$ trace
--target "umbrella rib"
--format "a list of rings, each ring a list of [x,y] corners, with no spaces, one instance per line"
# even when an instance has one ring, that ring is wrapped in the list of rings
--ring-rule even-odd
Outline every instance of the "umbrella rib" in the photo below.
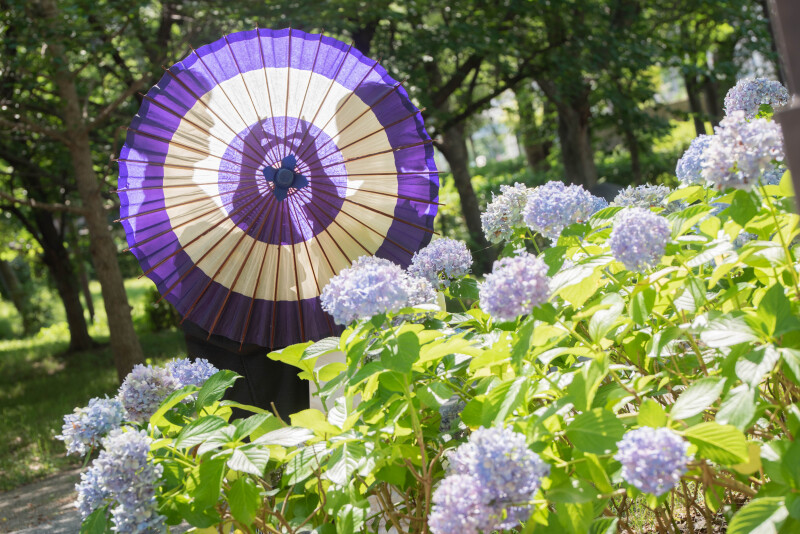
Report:
[[[198,260],[194,261],[190,260],[191,264],[187,270],[181,275],[179,279],[170,286],[161,296],[158,300],[157,303],[161,301],[201,263],[222,241],[224,241],[231,232],[239,226],[234,224],[217,242],[204,252],[202,256]],[[171,257],[187,247],[195,241],[210,231],[210,229],[195,238],[189,243],[172,253]],[[251,214],[259,204],[255,204],[244,216],[245,218]],[[218,226],[222,221],[221,221],[214,226]],[[162,262],[169,258],[169,257],[162,260]],[[225,218],[230,220],[230,217]]]
[[[401,81],[396,84],[387,92],[365,110],[343,127],[336,132],[339,135],[351,126],[357,122],[365,115],[384,100],[401,86],[403,82]],[[369,135],[373,135],[388,127],[392,126],[398,122],[395,122],[379,129],[371,134]],[[325,143],[317,149],[319,151],[333,140],[333,138],[329,138]],[[405,117],[404,120],[415,115],[421,111],[417,110],[408,117]],[[340,151],[347,147],[338,148],[339,152]],[[329,121],[336,116],[336,114],[334,114]],[[310,169],[307,165],[307,170],[311,170]],[[323,128],[327,126],[327,122],[326,124]],[[346,146],[350,146],[352,143]]]
[[[317,62],[319,53],[321,46],[322,37],[322,33],[320,33],[311,69],[309,75],[306,89],[303,98],[296,122],[294,127],[292,137],[296,136],[298,125],[302,117],[302,114],[310,87],[310,85]],[[300,147],[298,144],[298,150]],[[291,146],[294,148],[294,145]]]
[[[369,177],[372,176],[392,176],[407,175],[430,174],[438,174],[439,170],[423,170],[425,171],[393,172],[382,172],[360,173],[329,174],[310,174],[304,175],[308,178],[317,178],[340,177],[365,176]]]
[[[220,207],[225,207],[232,204],[236,201],[232,198],[230,201],[225,203],[218,207],[217,206],[190,219],[169,228],[168,229],[157,234],[144,239],[144,240],[135,244],[134,245],[123,250],[124,253],[134,248],[139,247],[172,231],[198,219],[212,214],[218,211]],[[258,195],[257,191],[246,196],[245,199],[250,199],[254,196]],[[153,226],[143,229],[146,230]],[[157,223],[155,226],[162,223]],[[176,240],[177,236],[175,236]]]
[[[337,165],[344,164],[363,159],[389,153],[397,152],[405,149],[412,148],[433,143],[433,140],[429,139],[421,142],[395,147],[389,149],[368,154],[354,157],[345,160],[324,165],[319,165],[312,168],[316,169],[323,169]]]
[[[268,140],[268,135],[265,128],[250,91],[245,78],[242,72],[236,56],[228,40],[228,36],[224,35],[225,42],[233,60],[246,91],[254,112],[257,118],[265,137],[265,140]],[[269,165],[274,166],[278,162],[273,159],[269,152],[265,150],[264,155]]]
[[[147,161],[126,159],[119,158],[112,161],[126,163],[132,163],[162,167],[188,170],[195,171],[206,171],[215,172],[221,174],[229,174],[235,176],[252,176],[256,177],[261,175],[261,173],[256,173],[227,171],[222,169],[204,168],[177,164],[162,162]]]
[[[278,246],[278,254],[275,275],[275,282],[273,290],[272,322],[270,336],[270,347],[274,346],[274,341],[277,316],[277,294],[280,270],[280,264],[282,248],[282,238],[280,230],[283,225],[283,205],[282,202],[279,206],[279,220],[278,227],[279,225]]]
[[[113,222],[119,222],[130,219],[163,211],[170,209],[184,206],[205,200],[221,196],[228,192],[221,192],[216,194],[203,196],[199,199],[195,199],[176,204],[171,204],[171,205],[142,212],[138,212],[134,214],[122,217]],[[257,184],[249,187],[239,189],[238,191],[246,191],[258,188]]]
[[[304,155],[310,147],[314,145],[320,134],[327,126],[334,117],[340,112],[366,79],[378,64],[378,61],[375,61],[352,91],[350,91],[325,124],[320,128],[318,133],[314,136],[310,142],[298,157],[298,160]],[[312,121],[312,124],[315,120],[324,103],[325,99],[323,99]],[[329,92],[332,87],[336,77],[337,77],[339,72],[338,71],[332,80],[329,88]],[[304,136],[299,146],[302,146],[305,140],[305,136]]]
[[[212,335],[230,297],[233,292],[244,269],[247,264],[256,245],[260,241],[257,237],[252,240],[251,245],[245,257],[244,261],[242,261],[233,282],[230,287],[227,294],[216,315],[209,331],[208,340]],[[272,210],[275,205],[271,200],[275,198],[273,195],[267,202],[269,209],[266,213],[256,233],[256,236],[260,236]],[[255,292],[252,297],[255,298]],[[270,244],[266,244],[267,248]]]
[[[355,187],[338,185],[331,183],[326,183],[316,182],[314,186],[319,187],[342,188],[360,192],[386,196],[411,201],[429,204],[430,205],[444,206],[444,204],[435,201],[416,198],[402,195],[363,189]]]
[[[165,72],[171,76],[175,80],[206,109],[216,117],[226,127],[247,146],[255,153],[259,152],[253,147],[235,130],[200,97],[195,93],[175,74],[170,69],[164,68]],[[189,72],[187,68],[185,72]]]
[[[113,190],[109,192],[118,194],[125,192],[134,191],[160,189],[175,188],[203,186],[211,186],[223,183],[257,183],[257,180],[251,179],[246,180],[226,181],[211,182],[209,183],[189,182],[180,184],[174,184],[154,186],[147,186],[133,187]],[[188,179],[192,177],[184,177]]]
[[[263,216],[268,205],[271,203],[269,198],[262,204],[258,215],[248,224],[247,229],[242,233],[229,254],[227,254],[222,263],[211,277],[189,308],[181,320],[181,324],[190,316],[197,304],[217,277],[222,271],[227,263],[233,255],[258,220]],[[242,266],[246,263],[246,259],[242,262]],[[228,295],[230,295],[231,290],[230,287]],[[211,332],[208,334],[210,339]]]
[[[144,272],[138,277],[140,278],[148,275],[165,262],[176,255],[220,225],[223,221],[231,219],[232,216],[243,210],[254,202],[260,197],[257,194],[254,198],[227,216],[223,218],[212,226],[204,231],[200,234],[184,245],[183,244],[176,250],[153,266],[145,272]]]
[[[215,158],[243,167],[257,171],[261,170],[260,169],[243,163],[234,161],[227,158],[186,145],[182,143],[159,136],[146,132],[128,127],[127,130],[143,136],[158,140],[166,143],[169,145],[174,145],[202,155]]]
[[[302,302],[301,290],[299,282],[299,273],[297,265],[297,260],[295,248],[295,240],[291,212],[291,204],[287,204],[287,209],[289,221],[287,226],[289,227],[290,235],[290,242],[292,250],[292,257],[294,269],[295,281],[295,287],[297,294],[297,300],[298,312],[300,320],[300,328],[301,342],[305,342],[306,338],[305,333],[304,315],[302,309]],[[286,202],[292,202],[288,198]]]
[[[262,65],[262,70],[264,74],[265,84],[267,90],[268,102],[270,110],[270,114],[274,135],[276,139],[278,134],[273,107],[272,108],[271,94],[266,68],[261,40],[260,30],[256,27],[256,33],[259,46],[260,57]],[[275,148],[280,156],[280,149],[276,144]]]
[[[310,124],[314,124],[335,82],[354,44],[352,41],[343,57],[341,62],[332,78],[330,79],[330,83],[310,123]],[[302,147],[310,128],[305,133],[297,148]],[[300,160],[301,156],[297,156],[298,161]],[[305,154],[306,150],[303,150],[302,154]],[[317,135],[313,138],[316,139]]]
[[[288,150],[287,146],[288,142],[288,110],[289,92],[290,84],[291,62],[292,34],[292,29],[290,25],[288,31],[287,72],[286,91],[285,102],[283,147]],[[284,157],[289,155],[284,151]]]
[[[257,164],[261,164],[261,162],[243,151],[229,144],[225,141],[212,133],[208,130],[199,125],[185,116],[182,116],[173,110],[165,106],[154,99],[144,94],[138,93],[144,98],[178,118],[190,124],[202,132],[214,138],[253,161]]]
[[[308,212],[322,228],[348,263],[351,265],[352,261],[350,258],[344,251],[339,244],[333,237],[327,229],[327,226],[331,223],[324,224],[311,209],[311,207],[316,207],[311,198],[306,195],[303,196],[307,201]],[[320,241],[319,243],[320,247],[324,254],[332,272],[336,272],[331,262]],[[360,245],[365,251],[369,252],[345,230],[335,221],[335,217],[331,217],[331,222],[335,223],[353,239],[356,244]],[[298,191],[298,193],[305,193],[305,191]]]
[[[367,254],[371,255],[372,253],[346,229],[336,220],[336,217],[331,217],[331,222],[335,224],[338,227],[350,237],[352,241],[362,248]],[[342,250],[338,243],[333,237],[328,234],[350,264],[352,261],[348,255]],[[308,200],[307,206],[313,206],[319,208],[322,213],[326,213],[320,207],[316,205],[310,197],[306,196]],[[305,193],[304,189],[299,193]]]

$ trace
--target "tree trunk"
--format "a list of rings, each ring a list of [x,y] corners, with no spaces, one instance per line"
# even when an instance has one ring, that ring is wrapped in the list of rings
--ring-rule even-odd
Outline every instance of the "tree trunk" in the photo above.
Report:
[[[19,314],[23,327],[23,332],[26,337],[34,334],[34,325],[32,319],[30,306],[26,295],[10,262],[0,259],[0,283]]]
[[[73,249],[82,291],[87,310],[89,314],[89,321],[93,324],[95,317],[95,312],[94,305],[91,293],[83,255],[83,251],[80,246],[78,237],[78,233],[72,218],[69,218],[69,227],[71,239],[71,245]]]
[[[480,272],[487,272],[491,267],[495,255],[484,236],[482,228],[480,207],[471,182],[471,177],[468,165],[469,160],[465,134],[465,126],[463,122],[449,128],[442,133],[442,141],[439,148],[449,164],[453,179],[460,197],[461,206],[466,225],[475,250],[481,251],[481,255],[475,255],[476,267]]]
[[[62,102],[62,119],[70,140],[69,149],[79,193],[86,213],[85,217],[90,236],[90,251],[101,288],[110,331],[110,342],[118,377],[121,381],[135,365],[145,360],[133,325],[131,311],[117,258],[117,250],[110,231],[97,177],[94,171],[88,131],[81,113],[79,96],[73,75],[69,68],[63,45],[57,41],[49,42],[49,50],[56,64],[53,79]],[[54,24],[58,24],[58,13],[53,0],[41,0],[42,14]]]
[[[590,110],[589,108],[588,95],[579,102],[556,103],[558,114],[558,133],[561,146],[561,153],[565,171],[565,177],[568,182],[582,185],[587,189],[597,183],[597,171],[594,161],[589,128]]]
[[[524,87],[519,89],[515,93],[518,106],[519,117],[518,138],[527,161],[533,171],[537,171],[542,169],[553,143],[542,139],[533,104],[533,95],[529,88]]]
[[[640,159],[640,151],[639,144],[634,131],[630,128],[626,126],[624,129],[624,133],[631,160],[631,168],[633,179],[633,183],[638,184],[642,184],[642,175]]]
[[[705,77],[703,84],[703,89],[705,97],[706,107],[708,110],[710,120],[712,124],[712,127],[718,125],[723,116],[722,104],[719,98],[719,91],[718,82],[710,75]]]
[[[697,136],[705,135],[706,131],[704,118],[704,114],[699,94],[699,89],[697,81],[693,76],[685,75],[684,79],[690,111],[694,124]]]

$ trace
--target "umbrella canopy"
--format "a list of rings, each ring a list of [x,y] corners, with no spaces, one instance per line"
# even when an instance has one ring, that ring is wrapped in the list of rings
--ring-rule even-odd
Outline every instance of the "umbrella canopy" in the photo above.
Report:
[[[187,319],[214,333],[239,341],[273,348],[334,334],[338,328],[320,306],[319,296],[329,279],[361,255],[377,255],[407,267],[414,252],[429,242],[437,209],[438,179],[431,143],[418,110],[410,101],[405,90],[380,65],[344,43],[326,36],[287,29],[274,31],[259,29],[231,34],[197,50],[165,71],[163,78],[143,98],[142,106],[131,124],[120,158],[119,196],[122,221],[131,250],[163,296]]]

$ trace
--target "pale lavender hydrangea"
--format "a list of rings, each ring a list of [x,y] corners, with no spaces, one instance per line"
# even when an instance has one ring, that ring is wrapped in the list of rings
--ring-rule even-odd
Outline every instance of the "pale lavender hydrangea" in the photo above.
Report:
[[[67,454],[76,454],[83,456],[100,445],[101,439],[112,430],[121,427],[125,413],[122,403],[116,398],[94,398],[89,401],[88,406],[81,408],[75,408],[74,412],[65,416],[61,434],[55,437],[64,441],[67,448]]]
[[[517,526],[520,521],[527,519],[531,511],[530,502],[541,485],[541,479],[549,474],[549,465],[542,461],[539,456],[527,447],[525,436],[510,429],[497,427],[493,428],[480,428],[471,434],[468,441],[456,449],[449,457],[450,466],[447,478],[454,475],[465,475],[473,478],[477,487],[481,489],[481,494],[488,511],[485,515],[487,522],[482,529],[486,531],[508,529]]]
[[[182,387],[178,380],[165,368],[148,365],[138,364],[133,369],[125,378],[119,390],[118,396],[124,406],[129,420],[141,423],[147,421],[158,408],[161,402],[172,393]]]
[[[151,463],[148,458],[152,440],[145,431],[117,429],[111,432],[103,441],[103,449],[87,470],[81,476],[81,480],[76,486],[78,496],[77,505],[84,519],[99,507],[109,504],[115,532],[156,534],[164,531],[164,517],[158,514],[158,505],[155,495],[155,489],[163,470],[162,466]]]
[[[320,299],[322,309],[332,315],[337,324],[346,325],[358,319],[366,319],[381,313],[398,311],[405,307],[414,306],[435,300],[435,293],[432,286],[425,279],[409,274],[396,264],[388,260],[369,256],[362,256],[354,261],[350,268],[344,269],[337,275],[333,277],[323,290]]]
[[[432,534],[477,534],[482,531],[487,531],[491,523],[491,517],[494,512],[488,503],[490,499],[474,477],[469,475],[454,474],[444,478],[432,496],[433,507],[428,522]]]
[[[743,79],[728,91],[724,100],[724,107],[727,116],[736,111],[742,111],[748,119],[755,117],[761,105],[770,105],[773,109],[784,106],[788,103],[789,97],[788,91],[780,82],[761,78]]]
[[[609,245],[614,258],[623,263],[628,270],[635,271],[642,271],[651,266],[657,265],[664,253],[667,242],[671,234],[670,227],[667,219],[648,210],[641,208],[629,208],[622,211],[617,215],[609,240]]]
[[[654,207],[665,207],[665,201],[672,191],[670,188],[662,185],[654,185],[646,184],[634,187],[628,186],[617,194],[612,203],[613,206],[622,207],[636,207],[648,209]]]
[[[702,174],[705,179],[721,189],[728,187],[748,189],[755,184],[764,173],[775,169],[775,161],[782,161],[784,157],[782,132],[779,125],[763,118],[746,121],[742,111],[735,111],[720,122],[719,126],[715,129],[716,133],[705,152]]]
[[[666,428],[643,427],[626,433],[621,441],[617,443],[618,451],[614,458],[622,463],[622,476],[624,480],[641,491],[658,496],[668,491],[675,486],[686,471],[690,458],[687,453],[690,444],[673,431]]]
[[[201,387],[208,379],[219,371],[216,367],[207,360],[202,358],[198,358],[193,361],[187,358],[173,360],[167,363],[166,368],[171,375],[177,380],[179,388],[190,385]]]
[[[533,308],[547,301],[550,294],[547,274],[548,268],[542,260],[527,252],[523,252],[517,256],[500,259],[494,263],[493,272],[486,276],[485,281],[480,285],[479,296],[481,308],[497,320],[512,320],[520,315],[529,313]]]
[[[471,253],[464,242],[446,238],[434,241],[414,255],[411,264],[407,270],[411,273],[426,279],[438,289],[449,286],[450,280],[456,278],[464,276],[469,273],[472,262]]]
[[[705,152],[713,137],[710,135],[700,135],[692,140],[689,147],[677,163],[676,170],[676,177],[686,185],[703,184],[705,181],[702,175],[703,165],[706,157]]]
[[[514,186],[500,185],[501,195],[495,196],[493,192],[493,198],[481,216],[482,228],[487,239],[493,243],[498,243],[511,238],[513,234],[513,229],[524,226],[523,213],[529,195],[532,190],[520,183],[516,182]]]
[[[559,181],[552,181],[534,189],[528,196],[528,200],[523,213],[523,219],[529,228],[552,240],[557,240],[564,228],[572,224],[587,221],[591,215],[600,209],[607,206],[606,202],[598,197],[593,196],[580,185],[567,185]]]

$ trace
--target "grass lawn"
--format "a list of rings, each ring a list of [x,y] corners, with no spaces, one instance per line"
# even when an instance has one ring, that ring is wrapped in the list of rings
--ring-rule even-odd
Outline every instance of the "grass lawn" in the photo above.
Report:
[[[108,330],[99,284],[93,283],[91,287],[96,310],[95,322],[89,327],[93,338],[105,346],[93,351],[63,355],[69,341],[69,333],[58,298],[53,300],[55,322],[31,338],[12,340],[0,340],[0,453],[0,490],[8,490],[67,467],[81,465],[81,459],[66,456],[63,443],[54,437],[60,433],[63,416],[79,406],[85,406],[92,397],[115,394],[118,386],[112,355],[108,346]],[[153,282],[144,279],[125,281],[143,349],[148,361],[159,362],[186,354],[182,334],[176,330],[148,332],[145,319],[146,295]],[[0,322],[7,323],[15,319],[9,304],[0,301]]]

